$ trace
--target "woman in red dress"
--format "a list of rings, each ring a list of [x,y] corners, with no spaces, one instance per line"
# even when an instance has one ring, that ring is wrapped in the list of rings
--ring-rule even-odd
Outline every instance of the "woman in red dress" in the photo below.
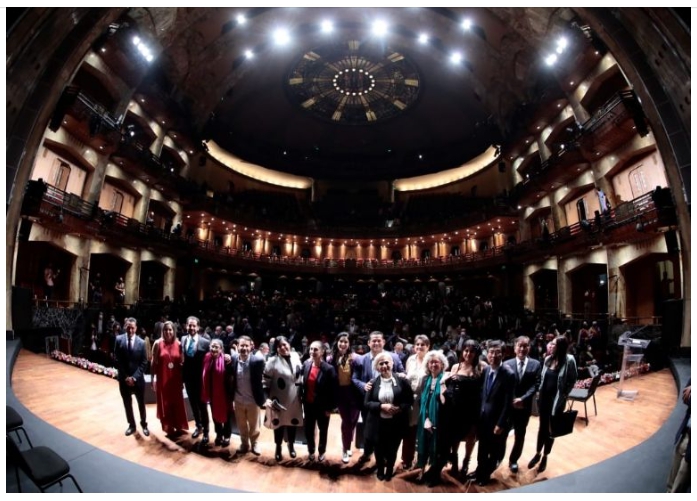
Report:
[[[157,416],[161,422],[163,431],[169,436],[174,436],[188,429],[188,424],[182,391],[183,385],[182,367],[183,359],[182,347],[175,335],[174,326],[170,320],[163,324],[162,337],[155,341],[152,350],[152,362],[151,371],[153,378],[153,386],[157,399]]]

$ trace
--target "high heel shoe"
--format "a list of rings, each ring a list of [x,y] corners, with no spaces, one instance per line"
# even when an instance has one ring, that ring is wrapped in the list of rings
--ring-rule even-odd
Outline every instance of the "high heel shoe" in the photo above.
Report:
[[[536,464],[540,461],[541,457],[540,453],[536,453],[534,457],[532,458],[528,464],[528,469],[530,469],[534,468]]]
[[[281,445],[276,445],[275,454],[275,459],[278,463],[279,462],[282,460],[282,449]]]
[[[538,470],[538,473],[541,473],[545,471],[546,470],[547,462],[547,457],[548,456],[544,455],[541,460],[540,463]]]
[[[451,464],[450,475],[454,477],[457,477],[458,473],[458,466],[459,460],[458,455],[459,454],[455,453],[451,455]]]
[[[460,474],[458,478],[464,483],[466,480],[468,474],[470,461],[470,457],[465,457],[463,460],[462,465],[460,470]]]
[[[294,445],[290,443],[288,445],[288,450],[290,457],[294,459],[297,455],[294,449]]]

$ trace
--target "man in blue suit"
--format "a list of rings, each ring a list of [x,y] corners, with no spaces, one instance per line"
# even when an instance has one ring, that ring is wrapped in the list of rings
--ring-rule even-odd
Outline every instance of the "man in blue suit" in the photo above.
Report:
[[[502,365],[503,351],[503,345],[501,341],[493,340],[487,344],[487,360],[489,365],[484,371],[484,384],[482,390],[482,402],[478,430],[479,441],[477,461],[477,469],[473,475],[479,486],[489,484],[491,475],[505,455],[505,442],[509,428],[510,410],[512,404],[515,384],[515,375],[507,366]]]
[[[538,386],[541,369],[540,362],[529,357],[530,345],[530,339],[526,336],[519,336],[515,342],[515,357],[503,363],[515,376],[514,396],[511,411],[511,419],[515,437],[514,444],[509,457],[509,467],[512,473],[519,473],[518,461],[523,449],[527,427],[531,416],[534,397]]]
[[[373,372],[373,360],[376,356],[384,351],[385,341],[383,332],[377,331],[372,331],[369,336],[369,343],[370,351],[358,359],[354,363],[354,369],[352,373],[352,382],[359,392],[361,401],[363,403],[367,389],[365,385],[379,375]],[[369,461],[374,449],[375,444],[366,437],[364,441],[363,454],[359,459],[359,463],[365,463]],[[394,353],[390,353],[393,360],[393,372],[400,376],[405,376],[405,371],[403,365],[398,355]],[[363,424],[366,422],[366,411],[362,408],[361,412]]]
[[[147,424],[145,402],[144,396],[145,384],[144,374],[148,363],[145,347],[145,341],[136,335],[137,327],[137,320],[129,316],[125,321],[125,333],[117,336],[114,349],[115,366],[118,371],[119,390],[122,397],[128,423],[125,435],[129,436],[136,431],[136,427],[132,404],[132,395],[136,396],[140,417],[140,422],[144,436],[150,436]]]

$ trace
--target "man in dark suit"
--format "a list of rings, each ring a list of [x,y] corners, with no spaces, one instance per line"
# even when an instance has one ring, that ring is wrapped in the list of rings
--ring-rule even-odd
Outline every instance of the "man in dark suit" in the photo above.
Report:
[[[133,318],[126,318],[125,323],[125,333],[117,336],[114,348],[114,355],[115,365],[118,372],[119,389],[121,394],[129,425],[124,435],[129,436],[136,431],[136,427],[132,404],[132,395],[135,395],[139,410],[141,427],[144,435],[149,436],[147,424],[145,402],[144,396],[145,384],[144,374],[148,363],[144,341],[136,335],[137,327],[137,321]]]
[[[515,342],[515,351],[516,357],[504,362],[504,366],[514,373],[515,377],[514,397],[512,401],[511,418],[515,438],[509,459],[509,467],[512,473],[519,473],[518,461],[522,452],[527,428],[532,411],[533,401],[539,382],[541,367],[541,363],[527,356],[530,350],[530,339],[526,336],[519,336]]]
[[[263,388],[263,373],[265,366],[265,358],[260,355],[252,354],[252,339],[243,335],[238,338],[238,352],[232,354],[231,363],[231,371],[234,376],[233,396],[236,423],[240,434],[241,444],[238,451],[241,455],[250,451],[250,442],[252,454],[261,455],[258,439],[260,435],[259,423],[260,419],[260,410],[264,405],[266,399]]]
[[[209,420],[207,404],[202,402],[201,395],[203,367],[203,360],[210,347],[210,340],[198,334],[199,326],[199,318],[191,316],[187,318],[187,333],[182,340],[182,346],[184,355],[183,376],[185,387],[196,425],[196,428],[192,434],[193,440],[203,433],[202,444],[206,445],[209,441]]]
[[[474,474],[474,478],[479,485],[486,485],[490,480],[491,475],[505,455],[505,449],[506,433],[509,428],[510,410],[512,404],[515,382],[515,375],[510,369],[502,364],[503,346],[501,341],[493,340],[487,344],[487,360],[489,365],[484,372],[484,384],[482,390],[482,405],[480,415],[478,431],[479,441],[477,469]]]
[[[361,402],[364,400],[366,392],[366,384],[379,375],[373,371],[373,361],[376,356],[384,351],[385,341],[383,332],[378,331],[374,331],[370,333],[368,342],[370,351],[355,361],[352,373],[352,382],[359,392]],[[374,451],[374,443],[366,436],[364,440],[363,454],[359,459],[359,463],[366,463]],[[389,352],[393,360],[393,373],[400,375],[404,375],[405,371],[401,361],[396,353]],[[366,422],[366,410],[362,408],[361,412],[363,424]]]

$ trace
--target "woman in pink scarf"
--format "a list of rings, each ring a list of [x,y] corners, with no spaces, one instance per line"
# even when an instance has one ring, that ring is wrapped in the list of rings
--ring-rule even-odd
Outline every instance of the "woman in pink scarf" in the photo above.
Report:
[[[226,364],[222,340],[214,339],[210,343],[210,352],[205,355],[203,363],[202,389],[201,398],[203,403],[209,403],[216,433],[215,445],[226,447],[230,444],[232,408],[233,397],[232,392],[234,375],[231,370],[231,364]]]

